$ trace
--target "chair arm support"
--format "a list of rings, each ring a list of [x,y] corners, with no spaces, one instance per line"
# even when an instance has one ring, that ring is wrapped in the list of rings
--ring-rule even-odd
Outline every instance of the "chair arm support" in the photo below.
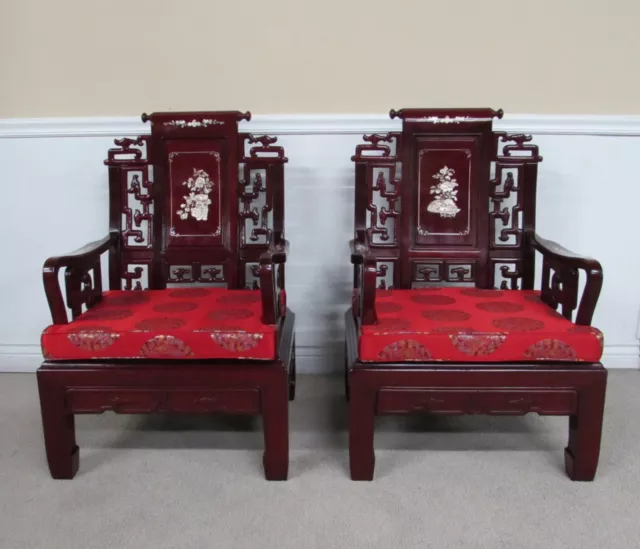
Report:
[[[290,245],[288,240],[283,239],[278,242],[274,243],[273,242],[269,245],[267,250],[261,254],[259,260],[261,265],[268,264],[278,264],[285,263],[289,252]]]
[[[586,282],[579,305],[575,323],[581,325],[590,325],[601,290],[603,279],[603,273],[601,263],[595,259],[573,253],[555,242],[540,237],[532,230],[528,230],[525,235],[531,248],[541,253],[543,257],[543,301],[547,290],[553,302],[553,292],[559,292],[554,288],[553,280],[549,281],[549,269],[553,268],[556,272],[562,271],[566,273],[572,271],[576,273],[575,283],[567,285],[571,287],[572,297],[574,304],[577,300],[577,269],[585,270]],[[546,288],[551,281],[551,289]]]
[[[289,242],[283,238],[281,241],[271,243],[266,251],[261,254],[259,260],[260,265],[259,270],[260,288],[262,304],[262,322],[265,324],[276,324],[277,320],[280,316],[279,298],[280,300],[279,292],[284,290],[284,266],[289,250]]]
[[[377,261],[369,246],[368,236],[365,232],[363,240],[355,239],[350,241],[351,261],[354,265],[357,273],[362,268],[361,277],[361,283],[359,275],[354,276],[354,289],[359,289],[361,293],[361,323],[364,325],[375,324],[377,320],[375,309],[375,301],[377,278]],[[358,311],[353,311],[355,316]]]
[[[119,240],[119,234],[114,232],[103,238],[90,243],[75,251],[65,255],[48,258],[45,262],[43,268],[43,279],[45,291],[54,324],[67,324],[68,320],[66,309],[58,279],[58,273],[61,268],[68,268],[79,272],[75,274],[86,273],[92,269],[95,263],[99,262],[101,254],[117,245]]]

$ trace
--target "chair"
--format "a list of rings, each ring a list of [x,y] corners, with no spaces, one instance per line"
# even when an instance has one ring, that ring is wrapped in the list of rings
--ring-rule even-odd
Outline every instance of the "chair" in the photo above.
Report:
[[[357,145],[355,157],[355,239],[351,241],[351,259],[354,266],[354,292],[352,308],[346,313],[346,387],[349,400],[349,444],[351,477],[355,480],[372,480],[374,471],[374,416],[408,413],[522,415],[529,413],[569,416],[569,441],[565,453],[565,469],[572,480],[592,481],[598,464],[607,373],[601,363],[603,333],[590,325],[602,284],[602,268],[596,260],[578,256],[535,233],[537,168],[541,159],[529,136],[493,132],[491,120],[504,112],[487,109],[403,109],[389,114],[402,120],[402,132],[364,136],[365,144]],[[542,255],[541,290],[534,290],[536,251]],[[585,286],[579,301],[578,271],[585,271]]]
[[[225,413],[263,415],[265,448],[263,460],[267,480],[286,480],[288,472],[288,402],[295,394],[294,314],[286,308],[284,269],[289,244],[284,238],[284,152],[274,138],[238,132],[238,122],[252,118],[249,112],[173,112],[142,115],[142,121],[151,123],[151,136],[119,139],[108,153],[110,224],[108,236],[66,256],[50,258],[44,264],[44,285],[53,321],[41,337],[44,362],[37,372],[46,452],[51,475],[60,479],[72,479],[79,468],[79,450],[75,440],[74,414],[112,412],[129,414],[152,413]],[[102,291],[101,256],[108,252],[109,291]],[[64,270],[65,299],[58,281],[59,270]]]

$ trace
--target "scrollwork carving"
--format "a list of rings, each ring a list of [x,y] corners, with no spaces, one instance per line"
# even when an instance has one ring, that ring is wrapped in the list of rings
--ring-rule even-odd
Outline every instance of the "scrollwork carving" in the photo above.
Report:
[[[466,283],[475,281],[475,262],[471,261],[464,262],[460,261],[436,260],[416,263],[414,267],[414,283],[437,283],[441,282],[452,283]]]
[[[250,147],[249,152],[250,157],[255,158],[268,158],[271,160],[277,159],[287,163],[288,159],[284,155],[284,148],[280,146],[273,146],[273,144],[277,142],[277,138],[275,137],[265,135],[261,136],[255,136],[251,134],[247,134],[246,138],[248,144],[259,144],[258,146]]]
[[[143,276],[148,268],[147,264],[143,266],[139,265],[126,265],[121,276],[124,281],[125,281],[123,290],[142,290],[146,287],[148,287],[148,280],[145,281],[146,276]],[[143,288],[143,282],[145,282],[145,286]]]
[[[374,134],[368,134],[363,136],[363,140],[366,144],[358,144],[356,147],[356,152],[352,159],[353,161],[357,161],[374,157],[395,158],[395,157],[392,153],[391,145],[395,140],[396,148],[400,146],[400,134],[396,133],[387,133],[386,135]]]
[[[105,161],[105,165],[135,164],[145,162],[144,152],[142,147],[147,147],[149,136],[140,136],[134,139],[130,138],[123,138],[113,140],[116,147],[108,149],[108,157]]]
[[[187,265],[167,265],[168,272],[167,283],[221,283],[225,282],[224,269],[223,265],[203,265],[198,262],[192,262]]]
[[[518,259],[511,259],[507,260],[492,260],[493,269],[492,271],[494,279],[494,286],[502,290],[514,289],[513,290],[521,289],[521,282],[524,275],[522,267],[522,260]]]
[[[519,155],[517,156],[531,162],[540,162],[544,159],[539,154],[539,150],[538,146],[530,143],[532,140],[532,136],[523,134],[512,134],[500,133],[501,141],[507,143],[503,149],[503,157],[515,157],[514,152],[524,153],[528,153],[528,155]],[[514,142],[512,144],[508,142]]]

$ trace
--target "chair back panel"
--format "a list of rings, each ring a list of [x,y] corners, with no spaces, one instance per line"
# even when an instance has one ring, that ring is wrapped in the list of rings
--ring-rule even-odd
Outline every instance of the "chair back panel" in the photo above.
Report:
[[[491,119],[502,116],[502,112],[489,109],[404,109],[391,112],[391,118],[402,118],[402,132],[364,137],[367,144],[358,146],[353,159],[356,164],[355,235],[360,240],[365,231],[378,260],[379,288],[403,288],[448,284],[465,284],[483,288],[499,288],[533,287],[533,258],[523,242],[523,230],[535,225],[535,192],[538,157],[537,147],[527,144],[531,137],[493,132]]]
[[[250,120],[250,113],[224,111],[188,113],[173,112],[143,115],[143,121],[151,121],[151,135],[135,139],[115,140],[119,148],[110,150],[106,163],[110,170],[111,230],[121,232],[121,247],[112,253],[110,269],[110,284],[112,288],[138,289],[146,287],[160,290],[170,284],[186,284],[197,283],[227,286],[231,288],[258,287],[258,260],[273,237],[283,238],[284,213],[283,164],[287,161],[282,148],[273,146],[275,138],[254,136],[238,132],[239,121]]]

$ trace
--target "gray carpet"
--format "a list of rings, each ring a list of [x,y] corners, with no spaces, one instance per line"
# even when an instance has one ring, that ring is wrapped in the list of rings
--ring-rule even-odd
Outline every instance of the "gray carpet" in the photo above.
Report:
[[[640,437],[640,371],[614,371],[610,373],[603,447],[598,474],[594,483],[573,483],[565,477],[562,458],[568,428],[566,418],[412,417],[379,419],[376,434],[377,463],[375,480],[370,484],[349,481],[345,409],[340,378],[302,376],[298,383],[298,397],[291,407],[291,446],[290,481],[282,483],[265,482],[261,467],[262,436],[259,418],[139,416],[78,416],[77,437],[81,450],[81,469],[73,481],[53,481],[49,476],[43,450],[35,375],[0,374],[0,549],[25,548],[207,549],[244,548],[453,548],[631,548],[640,546]]]

